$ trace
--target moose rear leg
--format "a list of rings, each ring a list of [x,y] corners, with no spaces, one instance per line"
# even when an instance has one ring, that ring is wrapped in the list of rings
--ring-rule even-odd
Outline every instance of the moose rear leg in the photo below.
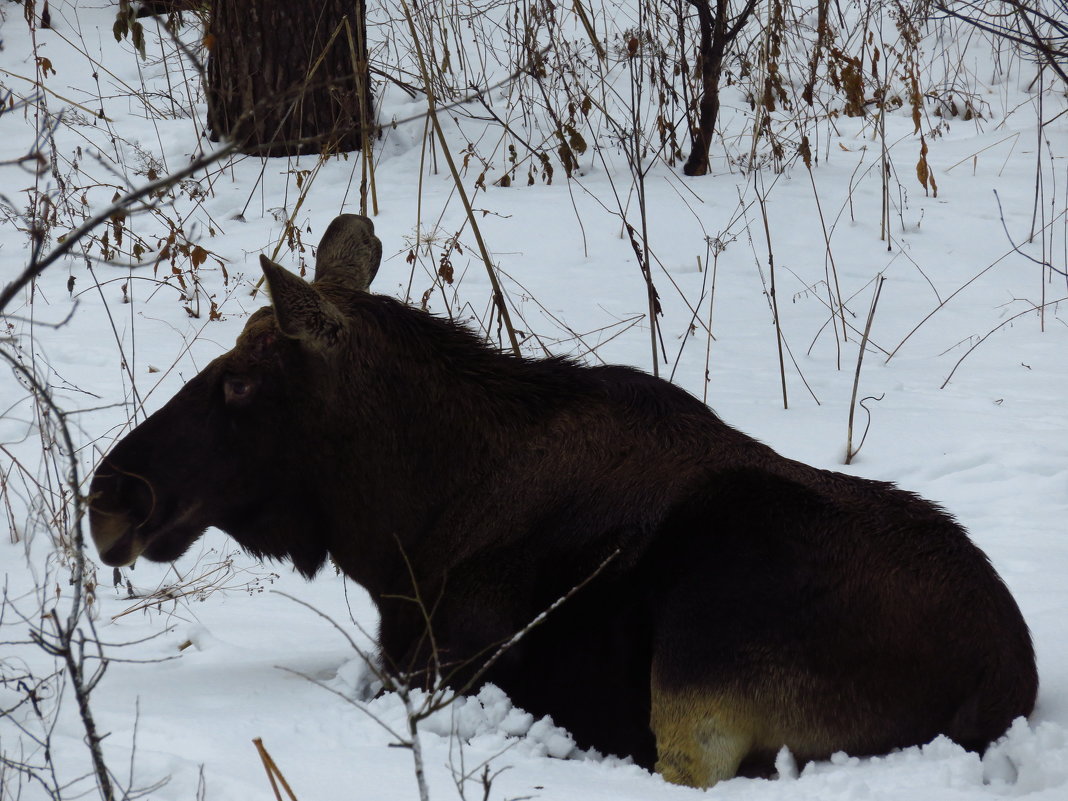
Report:
[[[754,743],[754,721],[739,702],[728,693],[697,687],[670,689],[659,686],[654,670],[652,687],[651,726],[656,739],[657,759],[655,768],[668,782],[700,788],[706,788],[736,775],[740,764],[750,752]]]

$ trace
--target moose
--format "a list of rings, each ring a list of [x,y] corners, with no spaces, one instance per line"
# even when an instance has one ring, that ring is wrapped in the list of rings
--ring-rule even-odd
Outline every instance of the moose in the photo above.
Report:
[[[875,755],[944,736],[979,752],[1034,706],[1038,680],[1031,638],[1018,606],[989,561],[952,517],[937,506],[894,485],[819,469],[787,458],[726,424],[702,402],[670,383],[624,366],[586,366],[565,358],[534,359],[501,353],[463,326],[369,291],[383,248],[369,218],[344,213],[324,231],[311,283],[260,256],[272,304],[251,314],[233,349],[217,358],[103,457],[90,486],[90,529],[104,564],[176,560],[212,525],[227,533],[254,556],[287,560],[309,578],[329,560],[368,591],[379,611],[379,665],[414,683],[492,681],[526,710],[568,728],[580,746],[626,757],[676,783],[704,788],[737,775],[770,775],[784,745],[802,763],[834,754]]]

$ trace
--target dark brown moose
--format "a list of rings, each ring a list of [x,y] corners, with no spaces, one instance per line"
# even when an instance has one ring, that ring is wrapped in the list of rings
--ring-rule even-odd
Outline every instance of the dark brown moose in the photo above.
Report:
[[[503,355],[460,326],[367,291],[381,258],[381,245],[366,217],[342,214],[325,231],[312,284],[260,257],[274,305],[253,313],[233,349],[212,362],[104,458],[91,485],[91,532],[105,564],[177,560],[209,525],[221,528],[256,556],[288,560],[309,577],[329,559],[370,592],[381,614],[379,643],[382,665],[426,682],[435,670],[460,687],[496,648],[575,587],[577,591],[501,657],[485,675],[518,705],[570,729],[579,745],[633,758],[671,781],[703,788],[738,774],[766,774],[783,745],[801,761],[826,758],[836,750],[864,756],[929,741],[939,733],[980,752],[1034,705],[1037,681],[1032,643],[1018,607],[989,562],[955,521],[936,506],[895,486],[810,467],[786,458],[725,424],[703,404],[666,381],[620,366],[585,367],[561,358],[538,360]]]

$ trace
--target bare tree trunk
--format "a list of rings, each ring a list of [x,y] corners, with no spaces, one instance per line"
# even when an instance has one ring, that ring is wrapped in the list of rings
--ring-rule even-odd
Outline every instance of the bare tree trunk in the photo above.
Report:
[[[727,45],[737,36],[753,10],[756,0],[747,0],[745,7],[728,29],[729,0],[717,0],[714,15],[709,0],[686,0],[696,10],[701,37],[699,54],[700,58],[702,86],[698,124],[692,128],[692,150],[683,168],[684,175],[695,176],[708,174],[708,155],[719,111],[718,86]]]
[[[270,156],[360,150],[373,124],[367,52],[364,0],[321,0],[315,3],[297,3],[290,0],[215,0],[209,25],[207,79],[208,125],[213,139],[228,138],[238,141],[243,152]]]

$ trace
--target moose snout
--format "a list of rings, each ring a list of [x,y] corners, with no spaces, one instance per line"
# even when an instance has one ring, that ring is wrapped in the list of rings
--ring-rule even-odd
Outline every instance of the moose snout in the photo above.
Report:
[[[90,484],[89,509],[90,532],[101,559],[106,565],[119,567],[129,565],[141,554],[146,544],[143,538],[138,536],[138,529],[148,515],[152,495],[142,480],[128,476],[103,464]]]
[[[90,524],[92,535],[102,561],[109,566],[120,567],[130,565],[143,550],[143,545],[137,541],[135,528],[125,514],[113,514],[90,511]]]

